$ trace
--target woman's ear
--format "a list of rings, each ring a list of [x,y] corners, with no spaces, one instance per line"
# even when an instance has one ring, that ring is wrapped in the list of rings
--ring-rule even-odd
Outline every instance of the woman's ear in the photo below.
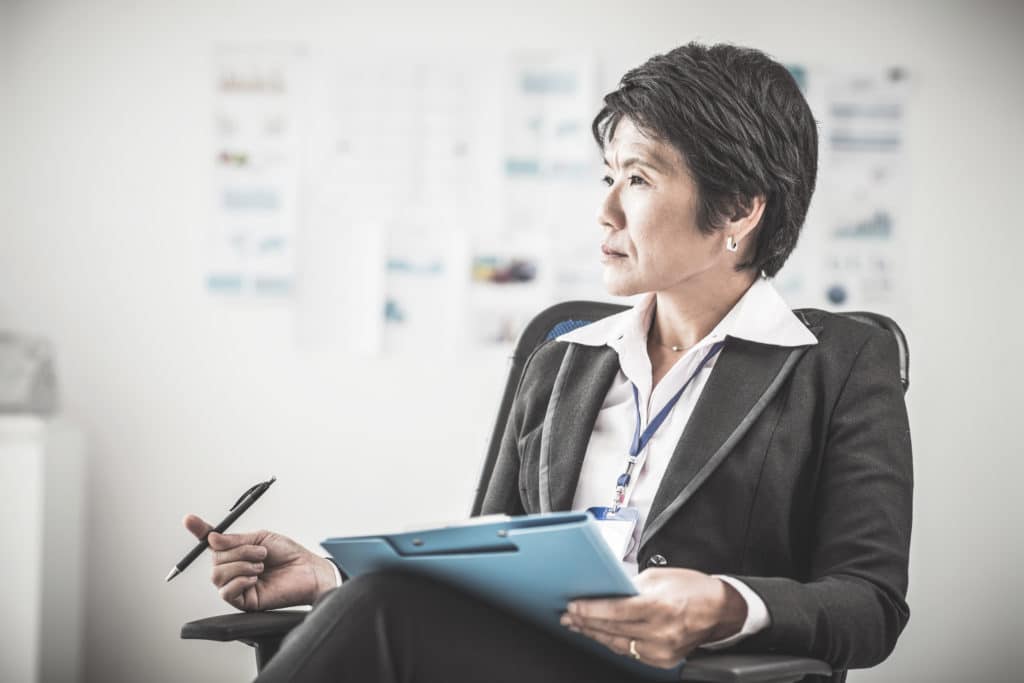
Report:
[[[745,204],[740,201],[737,205],[737,210],[733,217],[728,221],[725,227],[726,234],[731,235],[737,243],[742,244],[745,240],[760,223],[767,202],[763,195],[758,195],[750,199],[749,204]]]

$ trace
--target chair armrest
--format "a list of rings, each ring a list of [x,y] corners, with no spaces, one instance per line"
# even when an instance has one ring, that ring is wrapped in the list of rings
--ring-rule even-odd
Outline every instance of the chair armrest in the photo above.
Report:
[[[261,671],[279,649],[285,636],[303,620],[309,612],[293,610],[280,610],[282,611],[246,612],[215,616],[186,623],[181,630],[181,639],[197,639],[219,641],[239,641],[253,647],[256,653],[257,671]]]
[[[181,631],[181,639],[199,639],[225,642],[237,640],[245,642],[260,641],[275,638],[282,638],[303,620],[309,611],[281,610],[279,611],[248,612],[220,615],[189,622],[183,625]]]
[[[684,681],[708,683],[786,683],[797,680],[808,675],[820,675],[827,676],[833,673],[831,667],[822,661],[806,658],[780,655],[711,654],[701,653],[688,659],[681,671],[680,680]]]

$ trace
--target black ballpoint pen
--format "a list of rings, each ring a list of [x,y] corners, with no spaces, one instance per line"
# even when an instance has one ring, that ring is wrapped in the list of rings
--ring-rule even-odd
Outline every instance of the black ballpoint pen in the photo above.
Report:
[[[240,497],[230,509],[228,514],[221,522],[211,529],[211,532],[223,533],[235,521],[277,480],[273,475],[269,480],[253,486],[244,493]],[[207,534],[182,560],[178,562],[166,577],[165,581],[169,581],[182,572],[198,557],[208,548]]]

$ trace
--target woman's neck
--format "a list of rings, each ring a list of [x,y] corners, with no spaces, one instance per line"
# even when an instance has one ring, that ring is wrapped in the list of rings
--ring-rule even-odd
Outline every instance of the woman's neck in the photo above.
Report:
[[[710,333],[755,281],[757,275],[743,270],[716,282],[696,282],[671,290],[656,292],[655,310],[648,338],[652,342],[668,347],[674,346],[683,350],[688,349]]]

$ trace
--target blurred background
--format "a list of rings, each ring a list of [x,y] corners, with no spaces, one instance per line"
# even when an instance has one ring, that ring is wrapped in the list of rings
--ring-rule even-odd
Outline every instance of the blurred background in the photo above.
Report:
[[[588,127],[602,97],[628,68],[690,40],[756,46],[786,64],[800,81],[821,125],[821,174],[802,242],[777,282],[792,305],[887,312],[903,326],[911,345],[910,413],[917,471],[908,627],[890,660],[872,670],[851,672],[850,681],[1019,681],[1022,600],[1016,587],[1023,547],[1018,482],[1024,473],[1017,423],[1021,379],[1018,259],[1024,242],[1019,204],[1024,6],[1013,2],[636,2],[606,5],[584,2],[165,2],[0,0],[0,413],[0,589],[9,618],[0,626],[0,679],[7,681],[247,681],[255,671],[249,648],[178,640],[182,622],[228,610],[209,583],[206,558],[169,585],[162,578],[192,544],[180,521],[188,511],[216,520],[246,487],[273,474],[280,480],[237,527],[279,530],[314,548],[327,536],[389,530],[467,515],[514,338],[525,317],[561,299],[604,297],[598,269],[600,170]]]

